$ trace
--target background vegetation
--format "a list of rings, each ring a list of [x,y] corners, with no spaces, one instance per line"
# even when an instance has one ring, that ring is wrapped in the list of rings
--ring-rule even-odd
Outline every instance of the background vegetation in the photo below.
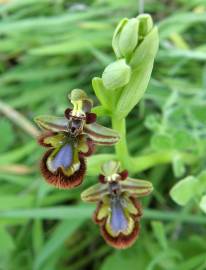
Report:
[[[81,204],[79,193],[88,186],[96,182],[97,165],[95,155],[89,161],[88,177],[80,188],[67,191],[58,190],[47,185],[39,174],[38,165],[42,150],[36,143],[35,138],[39,132],[33,123],[33,117],[40,114],[50,114],[61,115],[68,104],[67,95],[70,90],[77,87],[85,89],[98,104],[91,86],[91,81],[94,76],[100,76],[105,66],[114,60],[111,48],[112,33],[118,21],[123,17],[132,17],[138,15],[138,4],[136,0],[87,0],[83,1],[61,0],[3,0],[0,6],[0,153],[0,269],[5,270],[56,270],[87,270],[133,269],[150,270],[206,270],[206,218],[204,214],[206,203],[204,195],[206,188],[205,158],[206,142],[206,68],[205,64],[206,56],[205,34],[206,24],[206,0],[168,0],[145,0],[145,11],[151,13],[159,28],[160,36],[160,47],[149,86],[143,100],[130,114],[127,120],[127,137],[130,153],[139,157],[139,173],[134,176],[152,181],[155,189],[151,197],[143,200],[145,210],[139,239],[133,247],[124,251],[116,251],[106,245],[100,236],[97,226],[92,223],[90,217],[94,207]],[[97,152],[100,161],[103,154],[114,150],[99,148]],[[109,126],[108,117],[99,117],[100,121]],[[172,187],[171,195],[178,204],[173,201],[169,194]]]

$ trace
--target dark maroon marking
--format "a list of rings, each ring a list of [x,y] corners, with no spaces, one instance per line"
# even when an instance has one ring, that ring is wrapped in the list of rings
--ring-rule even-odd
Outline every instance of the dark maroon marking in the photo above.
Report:
[[[123,171],[119,173],[119,174],[121,178],[121,180],[125,180],[128,176],[128,171],[127,170],[123,170]]]
[[[96,114],[94,113],[86,113],[86,124],[90,124],[96,122]]]
[[[101,174],[99,176],[99,182],[103,184],[105,184],[106,183],[105,178],[105,176]]]
[[[72,110],[73,109],[67,108],[64,112],[65,117],[69,120],[70,118],[70,114]]]

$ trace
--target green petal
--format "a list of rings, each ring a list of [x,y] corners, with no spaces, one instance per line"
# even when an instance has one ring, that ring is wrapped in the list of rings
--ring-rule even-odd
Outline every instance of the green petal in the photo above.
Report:
[[[134,204],[129,197],[125,196],[124,195],[125,205],[125,209],[126,209],[128,213],[135,215],[139,214],[138,213],[138,209],[134,206]]]
[[[125,192],[133,196],[142,197],[140,196],[145,196],[151,193],[153,189],[152,183],[148,181],[136,179],[133,179],[128,177],[127,179],[121,182],[121,191],[124,192]]]
[[[60,146],[64,144],[67,138],[66,137],[64,133],[62,132],[55,135],[51,136],[45,138],[44,141],[45,144],[49,144],[55,148]]]
[[[118,171],[120,167],[120,163],[116,161],[110,161],[106,162],[102,165],[101,170],[102,168],[102,173],[106,176],[112,176],[114,174],[118,173]]]
[[[102,204],[99,209],[99,210],[97,214],[97,219],[100,220],[101,220],[109,215],[110,211],[109,198],[107,197],[105,197]]]
[[[35,118],[34,120],[40,128],[53,131],[54,132],[65,131],[69,130],[67,128],[68,120],[63,117],[58,117],[47,115],[43,115]]]
[[[85,133],[92,139],[95,144],[109,145],[114,144],[118,142],[120,138],[118,133],[115,131],[111,129],[105,127],[96,123],[92,123],[92,124],[85,125],[84,130]]]
[[[109,191],[108,184],[96,184],[81,193],[81,198],[83,201],[90,202],[97,202],[103,199],[103,197],[109,194]]]

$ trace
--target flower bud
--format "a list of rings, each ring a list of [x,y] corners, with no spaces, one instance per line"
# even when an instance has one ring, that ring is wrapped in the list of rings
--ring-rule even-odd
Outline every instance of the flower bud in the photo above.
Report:
[[[124,19],[120,22],[115,31],[113,36],[112,45],[115,53],[118,58],[124,57],[128,57],[131,55],[138,43],[138,36],[139,22],[137,18],[133,18],[131,19]]]
[[[140,23],[139,26],[139,33],[140,37],[144,38],[152,29],[153,27],[153,22],[151,16],[148,14],[140,14],[138,17]]]
[[[103,84],[106,89],[110,89],[112,90],[123,87],[124,86],[128,83],[131,77],[131,70],[130,66],[126,63],[125,59],[121,59],[114,62],[107,66],[104,71],[102,77]]]
[[[148,33],[152,30],[153,26],[153,22],[151,16],[148,14],[141,14],[136,18],[128,19],[126,18],[121,21],[114,32],[112,44],[114,51],[117,57],[120,58],[125,57],[128,61],[132,57],[132,53],[136,50],[137,47]]]

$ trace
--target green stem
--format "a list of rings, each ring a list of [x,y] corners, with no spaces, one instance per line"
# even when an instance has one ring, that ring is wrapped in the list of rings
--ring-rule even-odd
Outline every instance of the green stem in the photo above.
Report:
[[[138,172],[143,171],[150,168],[160,164],[166,164],[171,163],[175,154],[176,154],[175,151],[171,150],[167,151],[162,151],[154,153],[151,153],[137,157],[131,158],[130,161],[129,165],[129,169],[130,171],[135,173]],[[178,153],[185,164],[193,164],[197,161],[197,157],[191,154],[187,153]]]
[[[128,168],[128,164],[130,160],[127,144],[126,137],[126,122],[125,118],[122,119],[116,118],[113,114],[112,119],[112,128],[118,132],[120,136],[120,140],[115,146],[116,155],[121,164],[124,168]]]

